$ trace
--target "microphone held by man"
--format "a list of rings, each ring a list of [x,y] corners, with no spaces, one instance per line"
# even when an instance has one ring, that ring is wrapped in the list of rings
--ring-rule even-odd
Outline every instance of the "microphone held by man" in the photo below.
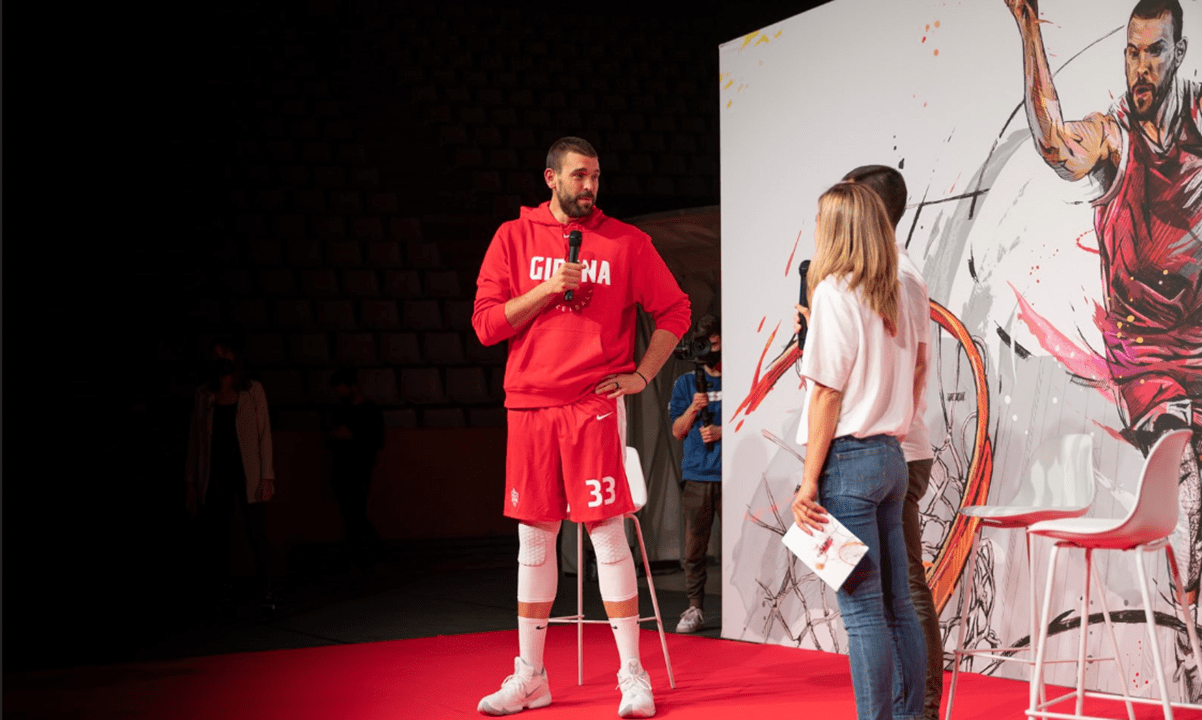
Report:
[[[569,234],[569,251],[567,261],[569,263],[579,263],[580,250],[582,243],[582,233],[578,230],[572,230]],[[565,294],[565,301],[572,302],[574,291],[570,289]]]

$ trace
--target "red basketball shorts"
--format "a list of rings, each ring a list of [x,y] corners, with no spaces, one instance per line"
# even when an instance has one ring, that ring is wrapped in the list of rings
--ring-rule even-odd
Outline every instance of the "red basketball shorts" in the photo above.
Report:
[[[509,410],[504,515],[524,521],[545,522],[569,518],[575,522],[593,522],[635,511],[624,469],[625,403],[592,394],[575,403],[556,407]]]

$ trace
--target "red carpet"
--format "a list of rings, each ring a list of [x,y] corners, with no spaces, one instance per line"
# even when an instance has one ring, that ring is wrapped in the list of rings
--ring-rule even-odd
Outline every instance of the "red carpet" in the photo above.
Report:
[[[495,690],[512,668],[517,646],[516,631],[500,632],[243,654],[10,675],[5,678],[4,718],[162,718],[208,720],[426,719],[481,718],[474,710],[480,697]],[[657,717],[713,720],[746,717],[807,717],[837,720],[855,718],[847,659],[843,656],[772,646],[669,634],[677,688],[670,690],[656,632],[644,629],[641,650],[656,693]],[[616,687],[617,656],[610,629],[603,625],[589,625],[585,631],[585,685],[576,685],[575,628],[559,625],[549,630],[547,658],[554,704],[521,714],[534,720],[615,718],[619,697]],[[957,695],[956,720],[990,720],[1025,717],[1027,685],[1017,681],[962,674]],[[1136,705],[1138,719],[1162,717],[1156,707]],[[1105,703],[1100,713],[1125,718],[1121,704]],[[1178,712],[1177,718],[1198,717],[1197,713]]]

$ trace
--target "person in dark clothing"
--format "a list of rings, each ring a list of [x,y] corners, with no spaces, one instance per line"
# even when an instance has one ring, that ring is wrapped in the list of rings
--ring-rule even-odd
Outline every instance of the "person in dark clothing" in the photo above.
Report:
[[[207,381],[197,388],[190,428],[185,479],[187,511],[196,519],[205,557],[207,580],[230,587],[230,557],[236,538],[235,529],[241,527],[254,558],[264,609],[272,611],[277,603],[272,589],[272,551],[267,530],[266,509],[275,492],[271,427],[266,398],[261,384],[247,377],[234,341],[228,338],[218,338],[211,343]]]
[[[354,368],[339,368],[331,377],[330,383],[340,402],[330,412],[328,443],[332,459],[331,482],[344,524],[345,537],[351,548],[360,553],[373,550],[378,540],[378,536],[367,515],[371,476],[384,440],[384,425],[382,412],[378,406],[365,396],[357,381],[357,374]]]

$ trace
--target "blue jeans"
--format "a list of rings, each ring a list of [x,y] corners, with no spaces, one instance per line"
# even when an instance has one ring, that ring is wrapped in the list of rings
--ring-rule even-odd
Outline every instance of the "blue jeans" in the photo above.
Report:
[[[867,438],[841,437],[834,439],[824,465],[820,485],[820,503],[868,546],[868,551],[836,595],[848,637],[850,663],[858,720],[918,720],[922,719],[926,664],[926,647],[920,624],[911,600],[908,581],[908,560],[902,521],[902,510],[908,483],[908,470],[897,439],[881,434]]]

